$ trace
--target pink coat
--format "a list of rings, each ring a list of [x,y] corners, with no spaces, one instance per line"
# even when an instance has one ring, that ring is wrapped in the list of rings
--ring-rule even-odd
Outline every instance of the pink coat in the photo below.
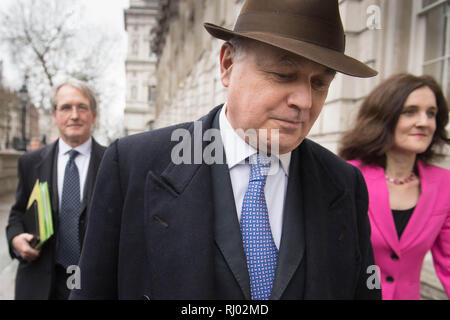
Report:
[[[421,194],[416,207],[400,239],[398,237],[390,207],[388,189],[382,167],[362,165],[361,161],[348,161],[359,168],[365,178],[369,195],[369,216],[372,229],[371,237],[376,264],[380,267],[381,275],[382,299],[387,300],[395,299],[406,300],[420,300],[420,275],[425,254],[431,249],[436,272],[448,296],[450,297],[450,170],[445,169],[430,165],[425,165],[419,161],[418,168],[421,185]]]

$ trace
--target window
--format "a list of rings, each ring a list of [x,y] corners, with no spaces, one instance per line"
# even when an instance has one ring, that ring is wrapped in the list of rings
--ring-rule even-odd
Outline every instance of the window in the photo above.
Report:
[[[422,8],[424,8],[429,7],[429,6],[434,4],[440,0],[422,0]]]
[[[422,9],[419,13],[419,16],[425,18],[425,34],[426,34],[423,65],[423,73],[429,75],[434,76],[441,85],[446,96],[450,99],[450,25],[449,21],[450,15],[450,0],[422,0]]]
[[[154,86],[148,86],[148,102],[155,102],[156,100],[156,86],[152,85]]]

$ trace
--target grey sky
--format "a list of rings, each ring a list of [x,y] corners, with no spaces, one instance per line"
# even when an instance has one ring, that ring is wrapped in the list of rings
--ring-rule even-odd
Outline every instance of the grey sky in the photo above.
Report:
[[[125,65],[127,41],[126,40],[124,26],[124,9],[129,7],[129,0],[71,0],[83,3],[84,9],[83,23],[90,26],[95,30],[98,25],[98,30],[105,30],[110,34],[123,34],[124,36],[121,44],[123,49],[117,52],[117,61],[108,71],[108,81],[102,85],[108,86],[109,82],[113,82],[117,89],[114,93],[115,98],[107,104],[100,126],[96,136],[100,141],[107,136],[106,129],[115,128],[120,131],[123,124],[123,111],[125,107],[126,84],[125,73]],[[3,53],[0,48],[0,58],[3,62],[3,84],[13,89],[17,90],[21,87],[23,80],[23,76],[17,70],[14,65],[10,63],[8,56]],[[0,11],[4,10],[9,4],[16,0],[0,0]]]
[[[112,32],[124,32],[124,9],[129,6],[129,0],[73,0],[75,1],[79,1],[83,3],[86,9],[86,20],[93,25],[97,25],[108,26],[108,29]],[[7,57],[2,54],[0,49],[0,60],[3,60],[3,64],[4,80],[5,84],[13,88],[18,88],[21,84],[21,79],[18,80],[14,67],[10,65]],[[15,0],[0,0],[0,11],[8,7],[10,3]]]

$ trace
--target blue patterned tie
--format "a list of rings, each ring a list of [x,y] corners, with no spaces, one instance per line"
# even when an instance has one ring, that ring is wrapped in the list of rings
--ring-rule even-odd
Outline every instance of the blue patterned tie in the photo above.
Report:
[[[75,162],[75,157],[79,154],[78,151],[72,149],[69,153],[69,159],[65,169],[62,193],[61,208],[59,214],[59,243],[57,257],[57,262],[66,268],[71,265],[77,265],[79,260],[80,250],[78,231],[79,216],[81,212],[80,191],[80,179],[78,169]]]
[[[241,231],[244,249],[246,255],[251,285],[251,296],[252,300],[268,300],[271,294],[278,257],[278,251],[274,242],[269,221],[268,211],[264,193],[264,188],[270,166],[270,159],[264,159],[260,156],[256,154],[250,158],[251,170],[248,188],[245,194],[243,202],[241,220]]]

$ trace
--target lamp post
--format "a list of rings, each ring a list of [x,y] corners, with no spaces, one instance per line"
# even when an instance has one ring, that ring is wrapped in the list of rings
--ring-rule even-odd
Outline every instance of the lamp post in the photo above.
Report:
[[[6,119],[6,137],[5,146],[6,150],[9,150],[10,148],[10,138],[9,134],[11,129],[11,124],[10,126],[11,121],[11,117],[10,112],[11,112],[10,101],[7,106]]]
[[[21,111],[22,133],[21,150],[26,151],[27,140],[26,137],[26,115],[28,99],[28,91],[25,83],[24,83],[18,94],[21,104]]]

